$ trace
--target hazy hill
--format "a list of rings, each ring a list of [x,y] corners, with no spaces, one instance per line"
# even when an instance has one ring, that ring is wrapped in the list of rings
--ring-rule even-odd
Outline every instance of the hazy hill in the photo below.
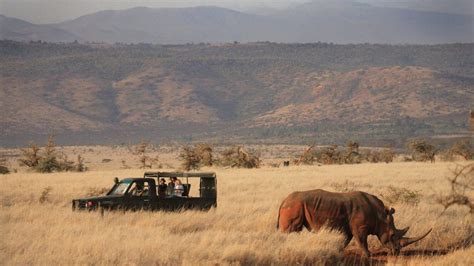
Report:
[[[52,42],[72,42],[75,40],[81,40],[81,37],[73,34],[65,30],[45,25],[36,25],[19,19],[6,17],[7,16],[0,15],[0,38],[5,39],[21,41],[29,41],[46,40]]]
[[[311,42],[358,43],[416,43],[421,44],[467,42],[474,42],[474,16],[470,14],[445,13],[382,7],[342,0],[334,1],[316,1],[291,7],[281,11],[269,11],[256,15],[218,7],[209,6],[185,8],[152,8],[140,7],[123,10],[98,12],[53,25],[34,25],[22,26],[25,22],[9,19],[7,23],[0,21],[0,28],[2,28],[2,39],[31,40],[60,41],[74,39],[91,42],[154,43],[166,44],[205,43],[247,42],[264,41],[292,43]]]
[[[299,42],[328,41],[339,43],[436,43],[469,42],[474,41],[474,17],[470,15],[411,10],[396,8],[379,7],[345,0],[337,0],[329,2],[316,1],[304,4],[273,14],[272,17],[283,19],[289,24],[297,24],[296,36],[291,36]]]
[[[264,33],[270,36],[277,33],[278,28],[272,25],[272,19],[243,13],[224,8],[214,7],[168,8],[154,8],[139,7],[120,11],[102,11],[55,25],[63,29],[81,36],[86,40],[90,41],[138,43],[138,42],[161,43],[221,42],[240,41],[254,41],[260,39],[260,34]]]
[[[23,43],[2,41],[0,45],[0,97],[2,101],[0,108],[1,145],[23,144],[30,139],[53,133],[65,143],[118,142],[140,138],[161,139],[220,139],[226,141],[276,141],[303,142],[316,136],[320,142],[338,141],[353,138],[376,144],[398,143],[405,138],[420,135],[458,134],[466,131],[466,114],[474,101],[474,44],[463,44],[424,46],[298,44],[291,45],[266,43],[227,45],[179,45],[167,46],[137,45],[91,46],[76,44]]]

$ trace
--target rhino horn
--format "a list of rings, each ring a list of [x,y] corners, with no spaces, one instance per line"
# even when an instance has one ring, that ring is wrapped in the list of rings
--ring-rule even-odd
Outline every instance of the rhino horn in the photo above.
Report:
[[[430,229],[423,235],[419,237],[412,238],[404,237],[401,240],[400,238],[400,243],[401,247],[405,247],[418,241],[426,237],[432,230],[433,229]]]

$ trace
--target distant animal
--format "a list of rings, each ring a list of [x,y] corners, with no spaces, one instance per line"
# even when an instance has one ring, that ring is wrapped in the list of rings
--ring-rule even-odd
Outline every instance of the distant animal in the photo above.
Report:
[[[283,166],[285,167],[289,167],[290,163],[290,161],[283,161]]]
[[[343,233],[345,237],[344,248],[348,245],[353,237],[366,256],[371,256],[368,248],[367,239],[368,235],[376,235],[384,247],[388,248],[393,254],[399,254],[401,249],[426,237],[431,231],[431,229],[426,233],[419,237],[413,238],[405,237],[409,227],[400,230],[395,227],[393,216],[395,212],[394,208],[387,209],[383,202],[375,196],[361,191],[342,193],[329,192],[323,190],[318,189],[310,191],[296,192],[291,193],[281,204],[278,215],[277,229],[283,232],[300,232],[304,227],[311,231],[318,231],[321,227],[325,226]]]

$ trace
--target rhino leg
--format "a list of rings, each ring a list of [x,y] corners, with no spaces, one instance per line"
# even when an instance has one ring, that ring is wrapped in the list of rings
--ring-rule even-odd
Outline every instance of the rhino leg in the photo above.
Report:
[[[278,226],[281,232],[288,232],[286,233],[294,232],[298,232],[302,231],[305,221],[303,210],[301,204],[288,204],[284,205],[280,208]]]
[[[369,249],[368,248],[367,237],[367,233],[363,232],[358,232],[356,236],[355,234],[355,239],[359,246],[362,250],[365,256],[369,257],[370,255]]]

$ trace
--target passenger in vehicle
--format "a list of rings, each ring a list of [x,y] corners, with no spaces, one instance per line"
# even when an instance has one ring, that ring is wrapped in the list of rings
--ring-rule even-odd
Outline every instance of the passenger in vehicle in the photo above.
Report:
[[[170,197],[174,195],[175,181],[178,178],[174,177],[170,177],[170,180],[167,186],[167,195],[170,196]]]
[[[133,196],[144,196],[148,195],[148,188],[145,188],[144,184],[142,183],[137,182],[132,185],[133,186],[130,190],[128,194],[132,195]]]
[[[158,190],[158,194],[159,198],[165,198],[167,195],[167,191],[168,185],[167,187],[166,180],[163,178],[162,177],[159,181]]]
[[[182,197],[184,192],[184,187],[181,181],[182,180],[177,179],[175,182],[174,194],[177,196]]]

